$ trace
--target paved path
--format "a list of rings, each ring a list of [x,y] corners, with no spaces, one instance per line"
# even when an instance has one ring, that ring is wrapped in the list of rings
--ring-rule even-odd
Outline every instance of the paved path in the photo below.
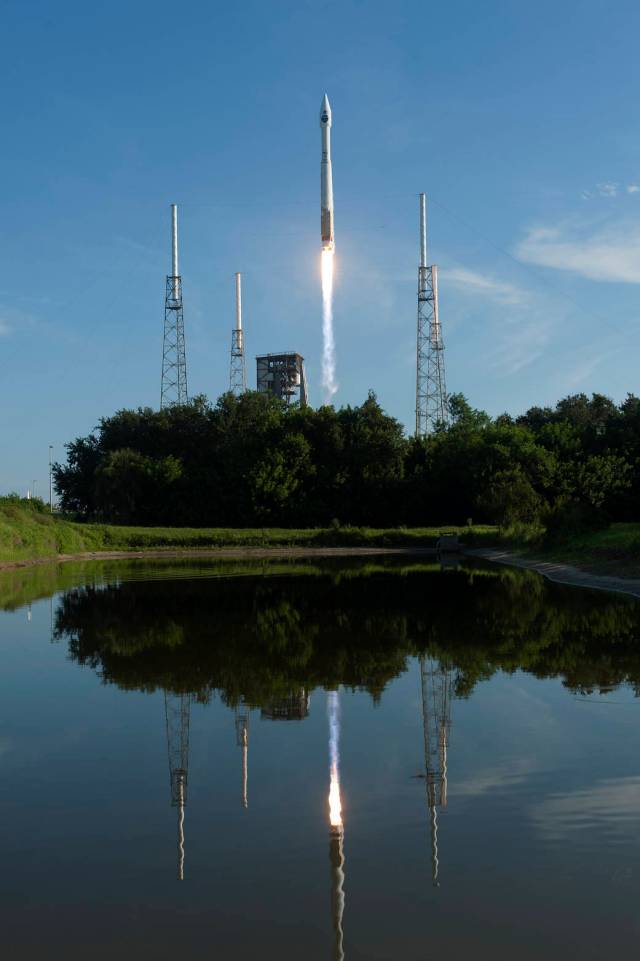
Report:
[[[549,561],[538,561],[534,559],[529,560],[499,549],[468,549],[464,552],[466,556],[482,558],[494,562],[534,570],[552,581],[568,585],[628,594],[640,598],[640,579],[593,574],[579,569],[570,565]]]

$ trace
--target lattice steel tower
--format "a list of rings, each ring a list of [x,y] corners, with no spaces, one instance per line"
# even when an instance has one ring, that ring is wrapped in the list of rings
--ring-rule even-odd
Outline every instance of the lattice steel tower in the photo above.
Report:
[[[447,804],[447,755],[451,722],[451,696],[452,682],[451,673],[440,664],[422,656],[420,662],[425,761],[426,791],[430,825],[432,856],[432,874],[434,887],[439,885],[438,877],[439,871],[437,811],[439,807],[445,808]]]
[[[448,423],[448,415],[444,360],[444,347],[438,307],[438,283],[437,266],[427,266],[426,195],[420,193],[420,262],[418,276],[416,408],[416,437],[426,436],[439,425]]]
[[[236,325],[232,332],[230,366],[230,392],[239,395],[246,391],[246,376],[244,346],[242,322],[241,279],[241,273],[235,273],[236,285]]]
[[[165,709],[171,796],[171,804],[178,809],[178,865],[177,876],[179,880],[184,880],[185,841],[184,834],[184,811],[187,800],[190,712],[192,699],[190,694],[176,694],[165,691]]]
[[[178,269],[177,212],[177,205],[172,204],[172,274],[166,277],[166,287],[161,388],[161,409],[174,404],[186,404],[188,399],[182,291],[182,284]]]

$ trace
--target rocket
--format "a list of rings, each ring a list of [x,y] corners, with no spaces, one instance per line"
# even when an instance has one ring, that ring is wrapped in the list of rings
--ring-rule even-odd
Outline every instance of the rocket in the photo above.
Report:
[[[331,155],[331,136],[332,116],[331,109],[327,95],[325,94],[322,103],[320,113],[321,144],[321,242],[323,250],[334,250],[333,193]]]

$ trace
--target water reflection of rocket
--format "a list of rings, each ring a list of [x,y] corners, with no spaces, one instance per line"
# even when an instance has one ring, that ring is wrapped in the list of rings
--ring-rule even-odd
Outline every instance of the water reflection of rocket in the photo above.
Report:
[[[344,961],[343,934],[343,916],[345,900],[344,889],[344,826],[342,816],[339,773],[339,710],[338,693],[333,691],[328,693],[327,710],[329,725],[330,786],[328,801],[329,805],[332,921],[334,932],[334,940],[333,961]]]
[[[334,940],[333,961],[344,961],[343,936],[344,888],[344,857],[343,842],[344,836],[343,825],[331,828],[330,841],[331,887],[332,920],[334,932]]]

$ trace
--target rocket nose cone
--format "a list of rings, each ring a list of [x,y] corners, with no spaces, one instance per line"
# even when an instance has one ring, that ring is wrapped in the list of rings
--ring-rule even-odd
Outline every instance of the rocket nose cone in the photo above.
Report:
[[[321,106],[320,115],[320,123],[322,127],[326,125],[331,126],[332,121],[332,117],[330,104],[327,96],[325,92]]]

